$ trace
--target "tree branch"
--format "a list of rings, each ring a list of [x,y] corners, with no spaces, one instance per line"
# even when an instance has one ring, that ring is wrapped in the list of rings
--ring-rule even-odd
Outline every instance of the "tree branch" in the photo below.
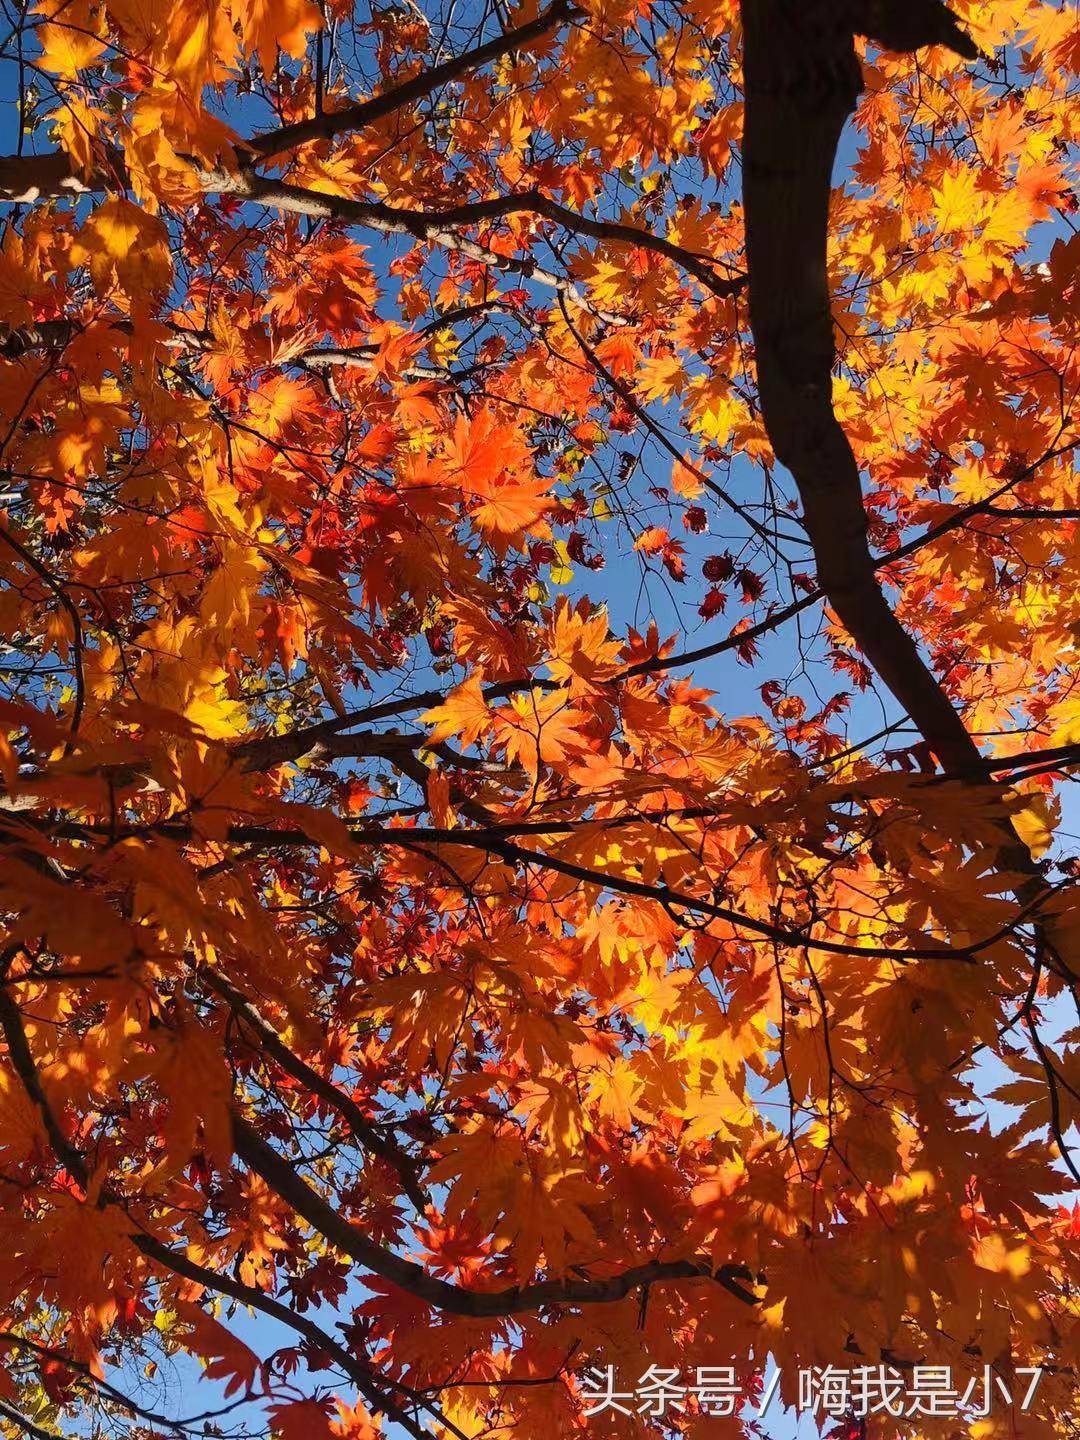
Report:
[[[398,1404],[383,1393],[373,1369],[336,1342],[313,1321],[257,1290],[223,1273],[204,1267],[145,1231],[132,1220],[129,1238],[135,1248],[170,1272],[187,1278],[205,1289],[230,1296],[281,1322],[337,1361],[371,1406],[400,1423],[418,1440],[423,1440],[423,1433]],[[37,1108],[54,1154],[85,1191],[90,1178],[84,1156],[68,1141],[46,1098],[17,1006],[8,991],[0,988],[0,1021],[14,1068],[29,1099]],[[106,1186],[98,1193],[98,1203],[125,1207]]]
[[[239,1115],[234,1117],[237,1155],[283,1199],[337,1248],[372,1271],[443,1311],[477,1317],[492,1317],[526,1313],[557,1304],[613,1303],[641,1285],[673,1280],[711,1279],[747,1304],[758,1304],[758,1298],[746,1286],[754,1277],[746,1267],[735,1265],[713,1266],[707,1261],[658,1261],[631,1268],[605,1280],[561,1280],[498,1291],[470,1291],[430,1275],[419,1266],[373,1243],[308,1185],[292,1164],[275,1150]]]
[[[910,963],[947,960],[973,964],[980,953],[1014,933],[1053,893],[1043,884],[1037,893],[1023,896],[1023,904],[1014,919],[978,941],[963,946],[915,948],[853,945],[814,936],[808,928],[791,929],[764,921],[709,900],[670,887],[583,866],[556,856],[522,847],[505,838],[515,830],[476,826],[449,829],[429,826],[383,826],[362,824],[346,827],[350,843],[360,847],[396,847],[419,851],[424,846],[446,845],[479,850],[512,864],[535,867],[614,893],[632,895],[727,923],[746,933],[793,948],[852,957]],[[42,821],[24,816],[22,822],[61,838],[84,839],[97,835],[113,843],[127,837],[155,835],[182,843],[199,837],[196,828],[182,821],[167,821],[142,827],[116,827],[73,821]],[[230,825],[223,839],[252,851],[323,846],[326,842],[299,829],[250,824]],[[561,826],[556,822],[542,826],[545,834],[557,833]],[[957,778],[972,780],[967,773]]]
[[[345,1120],[351,1132],[364,1149],[377,1156],[398,1174],[404,1192],[422,1214],[431,1201],[418,1181],[415,1163],[390,1139],[384,1136],[368,1119],[355,1101],[332,1082],[293,1053],[253,1003],[242,994],[221,971],[203,967],[197,974],[206,987],[225,1000],[231,1009],[258,1038],[265,1052],[273,1058],[281,1069],[322,1099]]]
[[[346,130],[355,130],[371,125],[490,62],[527,47],[581,13],[571,0],[556,0],[531,20],[453,58],[425,69],[416,76],[365,100],[251,137],[245,146],[266,161],[311,141],[328,139]]]
[[[949,43],[966,53],[953,17],[942,4],[904,5],[903,0],[850,1],[839,18],[832,0],[743,0],[745,99],[743,164],[750,321],[755,345],[763,419],[775,453],[795,478],[815,556],[820,587],[851,635],[946,769],[976,781],[985,767],[981,752],[879,587],[869,546],[860,474],[856,458],[832,407],[833,323],[826,256],[832,171],[840,134],[863,86],[853,43],[855,31],[907,49],[926,43]],[[1044,880],[1006,816],[1000,821],[1002,867],[1027,875],[1016,893],[1026,903],[1045,890]],[[1075,952],[1075,941],[1048,919],[1061,948]],[[915,24],[920,15],[926,20],[925,34]]]

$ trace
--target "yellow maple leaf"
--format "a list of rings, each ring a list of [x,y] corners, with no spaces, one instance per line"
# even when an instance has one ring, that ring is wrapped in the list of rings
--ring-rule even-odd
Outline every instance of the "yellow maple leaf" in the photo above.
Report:
[[[248,51],[257,53],[267,79],[272,75],[279,48],[294,58],[300,58],[304,52],[308,34],[318,30],[322,22],[318,9],[307,0],[239,0],[231,7],[234,20],[241,28],[244,44]]]
[[[232,1075],[226,1063],[221,1038],[197,1023],[185,1023],[177,1030],[156,1033],[153,1052],[146,1064],[146,1073],[154,1077],[167,1101],[168,1111],[162,1129],[165,1154],[153,1173],[155,1181],[177,1172],[188,1162],[197,1147],[201,1147],[209,1158],[222,1164],[232,1151],[231,1125]]]
[[[526,533],[533,531],[553,503],[540,487],[543,481],[528,482],[513,482],[491,487],[487,498],[483,499],[471,512],[471,518],[477,527],[493,545],[498,553],[502,554],[510,543],[520,543]]]
[[[745,407],[733,393],[726,377],[717,376],[709,380],[697,380],[692,386],[691,425],[695,432],[721,447],[727,443],[736,424],[746,416]]]
[[[955,171],[949,171],[944,174],[935,195],[934,207],[939,227],[943,232],[971,229],[981,214],[982,202],[977,186],[977,173],[968,167],[962,167]]]
[[[642,1085],[640,1077],[635,1073],[631,1061],[620,1057],[606,1070],[595,1071],[590,1084],[589,1098],[597,1103],[599,1113],[611,1121],[618,1129],[625,1130],[629,1129],[633,1121],[637,1097]]]
[[[132,298],[160,294],[168,288],[173,275],[165,223],[124,198],[113,197],[98,207],[87,220],[71,250],[73,263],[87,266],[99,291],[108,292],[116,284]]]
[[[1056,824],[1058,819],[1059,804],[1041,793],[1024,797],[1024,805],[1012,814],[1013,827],[1034,858],[1038,859],[1045,854],[1053,842]]]
[[[571,694],[591,693],[597,683],[614,673],[616,660],[620,650],[620,643],[610,639],[609,620],[606,609],[602,608],[590,615],[587,603],[572,607],[563,597],[556,606],[551,629],[551,657],[547,663],[550,674],[558,682],[567,686]]]
[[[64,80],[76,80],[80,72],[98,61],[106,50],[105,42],[87,30],[67,24],[50,22],[38,27],[37,36],[42,52],[38,63],[44,68]]]
[[[492,714],[483,696],[479,676],[475,674],[449,692],[444,703],[429,710],[421,717],[422,721],[435,726],[429,739],[431,744],[437,744],[459,733],[465,745],[473,744],[491,726]]]
[[[64,107],[55,118],[56,139],[71,159],[76,170],[83,178],[89,178],[93,168],[93,142],[99,131],[101,112],[83,100],[76,97],[67,99]]]

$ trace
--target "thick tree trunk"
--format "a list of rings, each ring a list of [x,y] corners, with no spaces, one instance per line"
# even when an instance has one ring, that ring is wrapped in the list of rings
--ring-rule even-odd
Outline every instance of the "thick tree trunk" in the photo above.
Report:
[[[976,51],[937,0],[850,0],[743,0],[745,101],[743,164],[750,316],[763,417],[773,448],[796,482],[823,592],[864,655],[903,707],[944,768],[976,780],[986,779],[983,758],[962,720],[879,588],[869,547],[859,468],[832,406],[833,324],[826,255],[832,170],[841,133],[863,83],[853,37],[860,32],[905,49],[942,41],[968,56]],[[1028,877],[1018,888],[1018,899],[1030,905],[1045,893],[1045,883],[1009,822],[1003,816],[1001,865]],[[1046,939],[1059,952],[1064,940],[1048,922]],[[1072,970],[1073,957],[1061,956]]]
[[[832,168],[840,135],[862,86],[851,27],[837,24],[835,4],[803,0],[750,0],[744,4],[746,111],[743,157],[750,312],[764,419],[775,453],[796,479],[822,588],[847,629],[948,770],[979,773],[982,759],[961,720],[881,593],[868,544],[859,470],[852,449],[832,407],[833,327],[826,258]]]

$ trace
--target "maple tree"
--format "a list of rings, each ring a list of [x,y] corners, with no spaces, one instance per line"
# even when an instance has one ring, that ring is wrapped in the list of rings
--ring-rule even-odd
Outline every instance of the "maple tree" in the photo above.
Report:
[[[1080,621],[1076,175],[1080,17],[1070,4],[998,0],[556,0],[546,7],[352,7],[347,0],[43,0],[6,11],[20,135],[0,167],[0,624],[5,648],[0,701],[0,1432],[327,1436],[736,1435],[754,1422],[701,1412],[586,1414],[589,1367],[732,1365],[748,1382],[774,1359],[787,1404],[798,1365],[948,1363],[957,1377],[1043,1368],[1033,1405],[980,1418],[874,1416],[863,1435],[1075,1436],[1080,1348],[1078,1167],[1068,1137],[1080,1114],[1080,901],[1061,821],[1061,789],[1080,760],[1080,709],[1071,668]],[[180,1409],[161,1386],[166,1367],[188,1364]],[[989,1123],[986,1074],[1010,1119]]]

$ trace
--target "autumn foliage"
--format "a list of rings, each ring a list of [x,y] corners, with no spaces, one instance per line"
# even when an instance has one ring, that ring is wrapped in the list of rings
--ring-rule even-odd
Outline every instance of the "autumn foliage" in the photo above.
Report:
[[[1080,759],[1077,233],[1079,18],[1055,0],[911,1],[557,0],[549,8],[302,0],[42,0],[7,11],[3,53],[18,120],[0,171],[0,971],[0,1433],[324,1437],[740,1436],[750,1420],[682,1411],[585,1416],[588,1370],[779,1365],[788,1404],[798,1366],[949,1364],[958,1378],[1044,1368],[1030,1412],[860,1421],[865,1437],[1075,1437],[1080,1357],[1080,1223],[1070,1129],[1080,1117],[1080,903],[1061,798]]]

